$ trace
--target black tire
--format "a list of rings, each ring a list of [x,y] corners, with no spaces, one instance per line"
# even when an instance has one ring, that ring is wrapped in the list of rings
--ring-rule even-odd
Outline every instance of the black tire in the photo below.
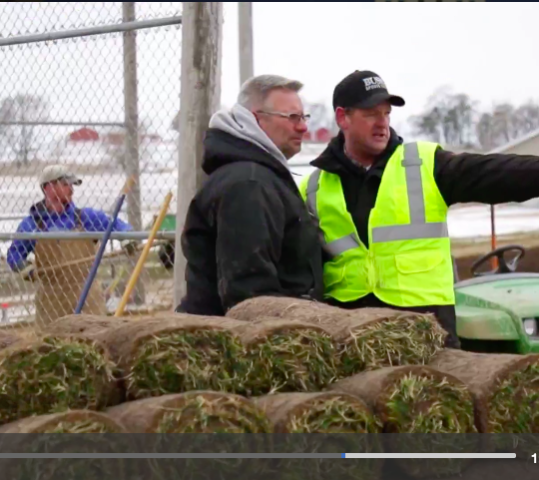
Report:
[[[174,265],[175,247],[174,243],[168,243],[161,246],[158,252],[159,258],[164,267],[168,270],[172,269]]]

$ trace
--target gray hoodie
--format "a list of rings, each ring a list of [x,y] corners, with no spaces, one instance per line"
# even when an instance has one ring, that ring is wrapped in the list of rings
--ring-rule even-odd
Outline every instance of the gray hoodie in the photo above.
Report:
[[[275,145],[263,130],[259,126],[254,115],[248,109],[236,103],[230,110],[220,110],[213,115],[210,120],[209,127],[218,129],[236,137],[247,141],[254,144],[269,153],[287,168],[289,168],[286,157]]]

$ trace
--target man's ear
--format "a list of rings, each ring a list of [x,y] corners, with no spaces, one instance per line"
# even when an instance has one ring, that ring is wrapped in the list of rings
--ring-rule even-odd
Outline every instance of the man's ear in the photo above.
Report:
[[[335,111],[335,118],[336,122],[340,129],[344,129],[343,128],[347,123],[346,113],[345,109],[341,107],[337,107]]]
[[[260,125],[260,121],[259,117],[256,112],[252,112],[253,115],[258,125]]]

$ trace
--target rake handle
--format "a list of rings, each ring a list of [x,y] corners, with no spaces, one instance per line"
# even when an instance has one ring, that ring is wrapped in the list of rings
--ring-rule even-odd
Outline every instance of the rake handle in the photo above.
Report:
[[[80,314],[83,308],[88,295],[96,275],[107,244],[124,201],[128,193],[134,184],[135,180],[134,177],[129,177],[123,187],[117,200],[111,220],[101,242],[99,249],[94,261],[90,272],[87,278],[82,292],[75,310],[75,314]]]

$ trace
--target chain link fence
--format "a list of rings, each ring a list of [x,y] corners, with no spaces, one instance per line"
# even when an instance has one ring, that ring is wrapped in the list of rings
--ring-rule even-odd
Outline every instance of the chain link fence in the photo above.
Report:
[[[101,237],[111,219],[116,200],[128,177],[135,176],[136,184],[127,196],[83,311],[114,314],[155,219],[168,192],[176,193],[181,59],[181,2],[29,2],[4,2],[0,7],[0,63],[2,67],[0,99],[0,324],[12,326],[27,321],[49,322],[74,310],[91,267]],[[124,313],[137,314],[172,308],[173,282],[175,204],[173,200]],[[69,206],[69,189],[60,182],[49,183],[44,193],[39,180],[42,171],[52,165],[62,165],[70,173],[79,177],[83,183],[73,186],[72,202]],[[58,214],[60,202],[68,206]]]

